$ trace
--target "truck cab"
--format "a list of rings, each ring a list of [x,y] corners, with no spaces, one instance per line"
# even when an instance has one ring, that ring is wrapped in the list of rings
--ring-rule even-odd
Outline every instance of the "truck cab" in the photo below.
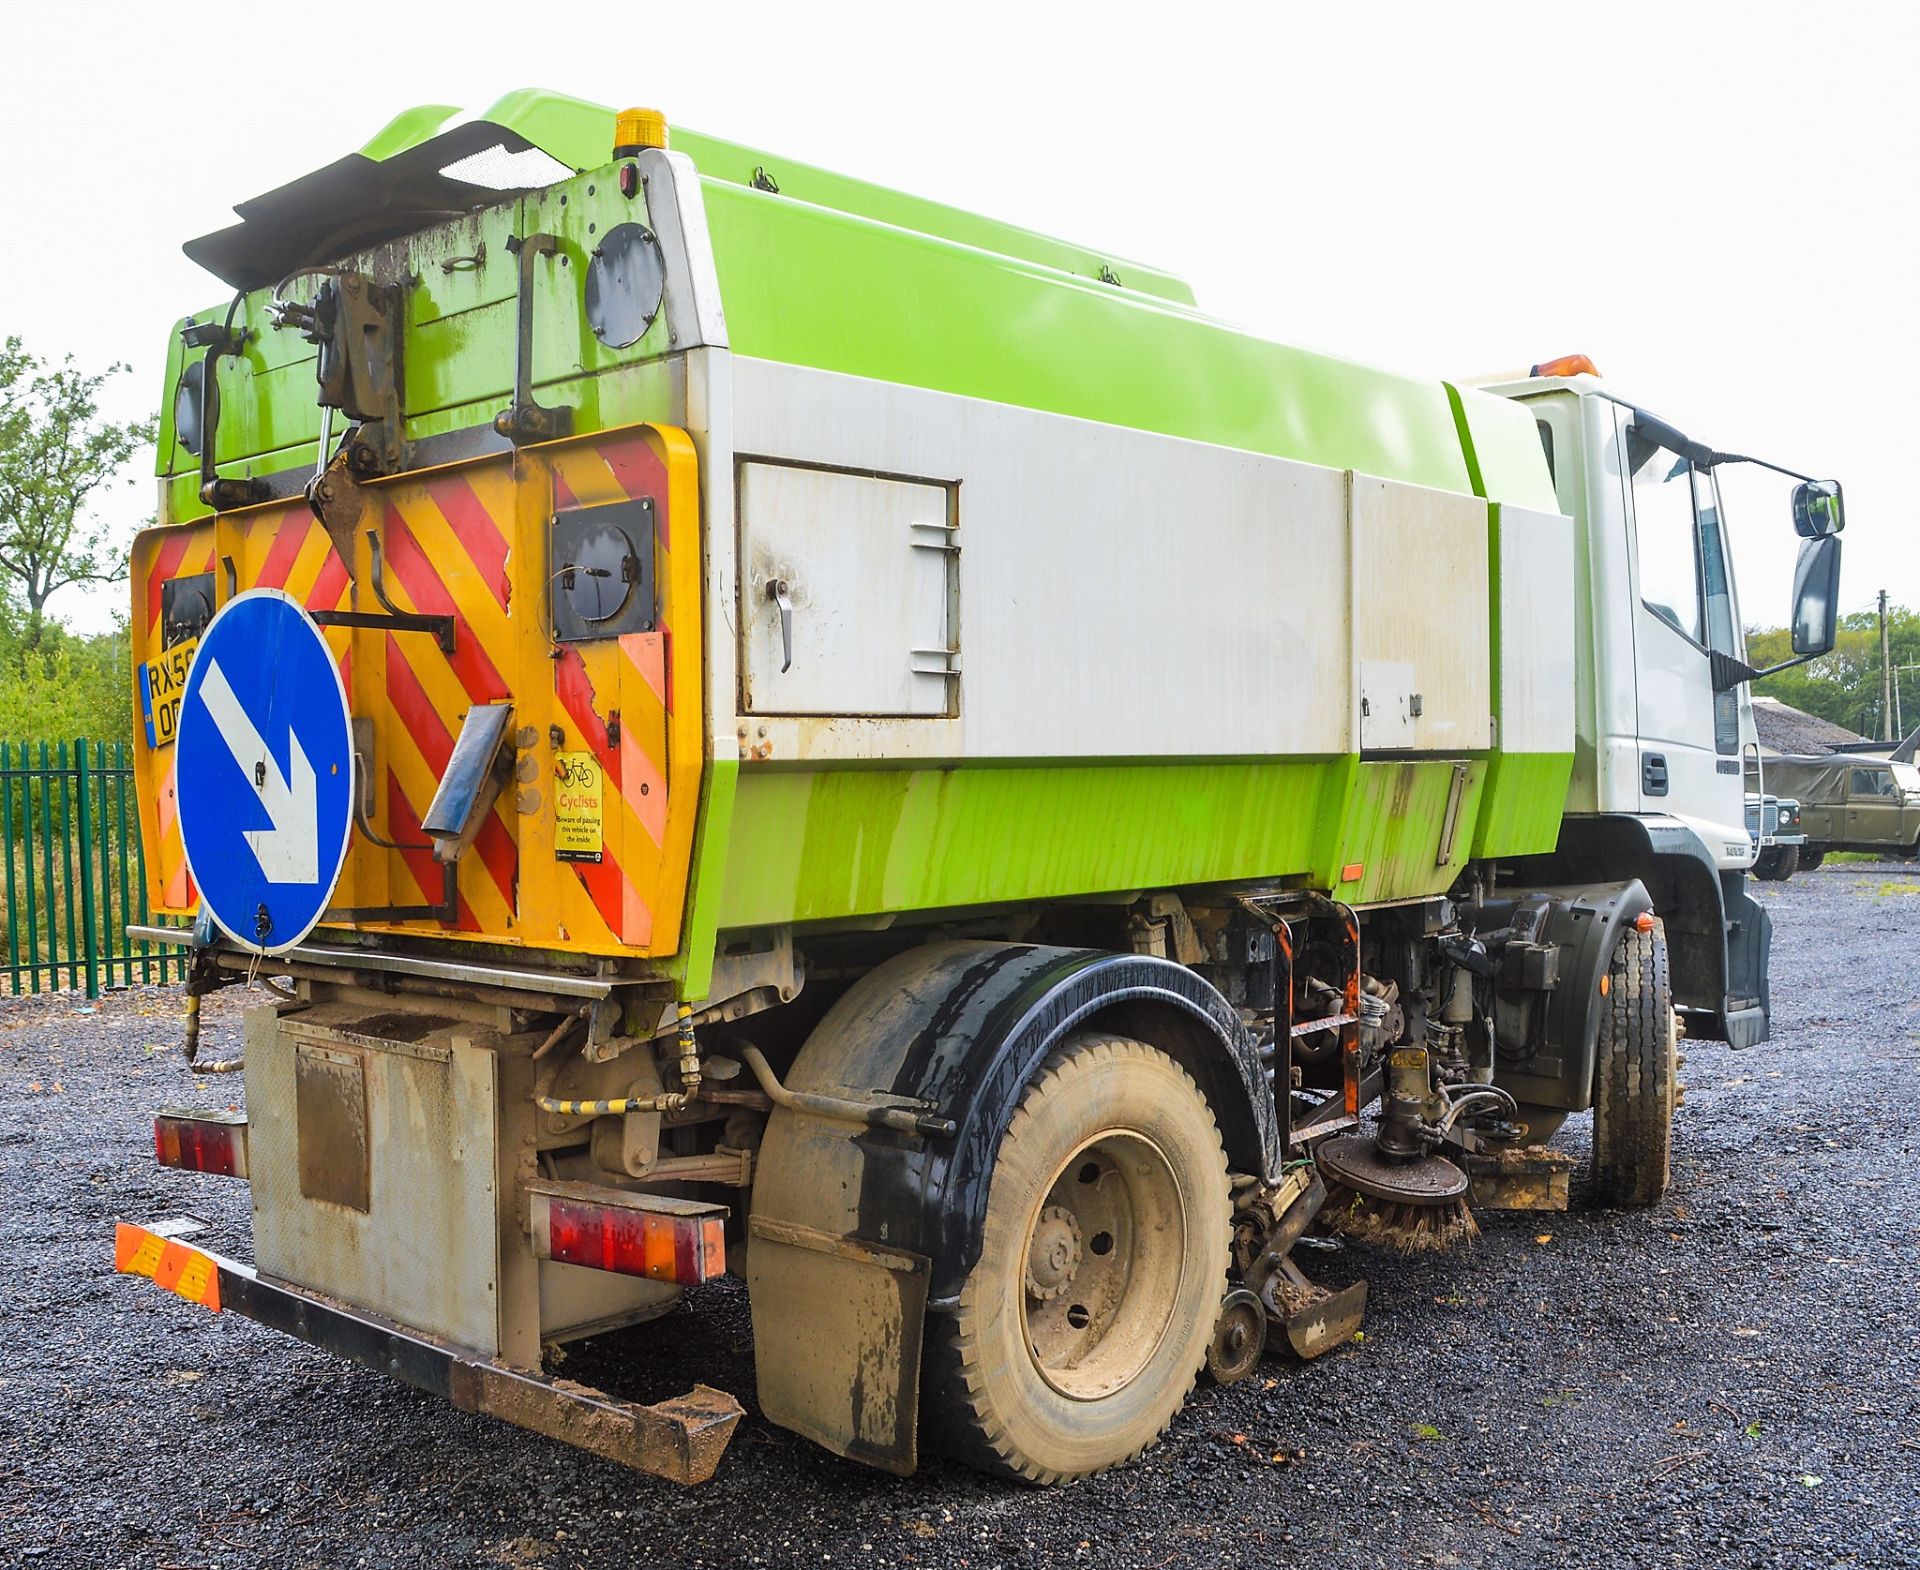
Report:
[[[1759,461],[1715,450],[1644,410],[1604,382],[1585,356],[1570,356],[1484,390],[1519,400],[1533,412],[1561,510],[1576,521],[1576,753],[1560,846],[1552,859],[1571,877],[1590,865],[1633,866],[1653,893],[1674,949],[1675,997],[1696,1032],[1746,1046],[1766,1039],[1768,919],[1744,887],[1761,849],[1748,828],[1748,799],[1758,787],[1759,751],[1752,711],[1741,608],[1719,479],[1722,466]],[[1831,646],[1839,557],[1839,488],[1798,477],[1793,519],[1803,538],[1792,612],[1797,663]],[[1554,874],[1533,857],[1525,877]]]

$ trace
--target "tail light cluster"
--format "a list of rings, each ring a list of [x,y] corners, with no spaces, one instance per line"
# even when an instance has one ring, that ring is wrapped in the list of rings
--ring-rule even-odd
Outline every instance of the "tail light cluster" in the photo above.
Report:
[[[154,1142],[156,1156],[161,1166],[243,1178],[249,1177],[248,1150],[248,1123],[245,1115],[237,1112],[206,1112],[167,1108],[155,1115]]]
[[[576,1265],[683,1285],[696,1285],[725,1272],[724,1206],[660,1195],[638,1194],[593,1185],[556,1183],[528,1187],[535,1256]]]

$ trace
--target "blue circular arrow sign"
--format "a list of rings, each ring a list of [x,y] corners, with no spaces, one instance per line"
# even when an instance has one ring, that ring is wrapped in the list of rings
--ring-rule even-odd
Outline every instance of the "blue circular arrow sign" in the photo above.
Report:
[[[176,772],[180,826],[188,868],[211,917],[228,936],[249,950],[278,954],[301,942],[326,910],[345,860],[352,824],[353,752],[347,698],[335,660],[319,628],[293,599],[279,590],[256,589],[230,599],[207,624],[187,676],[178,722]]]

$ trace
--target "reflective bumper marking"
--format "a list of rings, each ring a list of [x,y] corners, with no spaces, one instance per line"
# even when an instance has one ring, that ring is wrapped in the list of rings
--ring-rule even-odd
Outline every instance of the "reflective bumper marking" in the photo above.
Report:
[[[736,1399],[722,1391],[700,1384],[685,1395],[653,1405],[633,1404],[586,1386],[499,1363],[470,1350],[449,1346],[398,1324],[258,1275],[252,1268],[165,1236],[166,1227],[146,1228],[120,1222],[115,1231],[115,1269],[147,1277],[168,1290],[212,1309],[234,1311],[449,1401],[458,1409],[491,1415],[638,1470],[688,1485],[710,1479],[744,1411]]]

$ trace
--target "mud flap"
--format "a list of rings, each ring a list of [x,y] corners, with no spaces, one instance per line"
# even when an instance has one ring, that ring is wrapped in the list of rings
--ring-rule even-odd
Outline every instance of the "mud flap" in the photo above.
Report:
[[[753,1319],[759,1402],[767,1419],[842,1455],[904,1476],[915,1470],[920,1360],[931,1262],[922,1255],[872,1245],[765,1215],[750,1220],[746,1268]]]
[[[1763,1043],[1770,1037],[1770,1001],[1769,968],[1772,927],[1770,913],[1748,894],[1745,876],[1738,872],[1722,872],[1721,880],[1726,921],[1726,999],[1720,1033],[1730,1046],[1737,1050]]]
[[[1098,1017],[1174,1047],[1211,1097],[1232,1161],[1277,1180],[1280,1148],[1273,1100],[1256,1047],[1231,1005],[1195,973],[1163,959],[1020,944],[945,941],[909,950],[866,974],[832,1005],[784,1077],[789,1090],[907,1107],[953,1121],[952,1135],[880,1129],[777,1106],[770,1116],[756,1165],[746,1256],[760,1404],[768,1419],[847,1457],[904,1475],[916,1466],[919,1386],[927,1305],[946,1312],[975,1262],[1001,1137],[1027,1083],[1060,1039]]]

